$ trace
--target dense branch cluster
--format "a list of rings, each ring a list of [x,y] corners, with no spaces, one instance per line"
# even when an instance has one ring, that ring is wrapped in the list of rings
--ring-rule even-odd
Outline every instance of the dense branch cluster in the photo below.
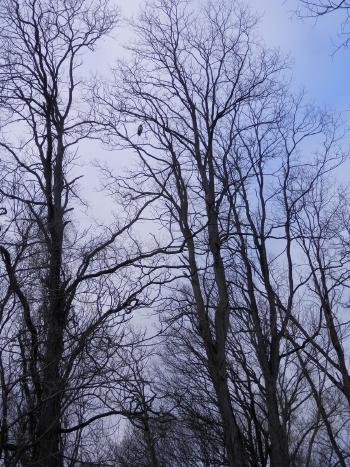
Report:
[[[256,34],[256,19],[245,6],[236,1],[207,1],[200,6],[185,0],[158,0],[146,6],[131,27],[135,34],[125,61],[110,56],[112,71],[104,80],[84,77],[85,57],[93,52],[100,39],[113,32],[120,16],[108,0],[0,0],[0,276],[0,462],[6,466],[58,467],[84,465],[127,467],[330,467],[350,465],[350,382],[349,353],[350,219],[348,190],[336,183],[338,171],[346,167],[347,155],[342,146],[344,131],[341,120],[306,104],[303,95],[292,95],[288,88],[287,65],[277,52],[263,47]],[[133,162],[122,174],[100,160],[98,166],[103,190],[114,210],[100,225],[88,216],[82,167],[85,149],[91,140],[112,159],[127,154]],[[305,2],[317,16],[337,8],[348,8],[347,2]]]

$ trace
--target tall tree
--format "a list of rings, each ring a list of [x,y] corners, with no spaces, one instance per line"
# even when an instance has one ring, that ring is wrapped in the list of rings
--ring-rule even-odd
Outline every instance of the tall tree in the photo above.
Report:
[[[277,73],[283,66],[274,52],[268,52],[254,45],[253,32],[255,21],[248,12],[237,5],[208,3],[201,11],[199,22],[196,13],[191,11],[187,2],[173,0],[155,3],[144,12],[136,26],[139,41],[133,49],[136,63],[120,69],[122,79],[115,87],[121,90],[122,100],[114,93],[113,109],[121,120],[114,123],[106,114],[107,124],[114,126],[117,135],[137,150],[143,165],[144,178],[139,173],[140,191],[159,193],[166,202],[161,218],[174,228],[173,235],[181,235],[186,248],[183,267],[190,281],[196,306],[199,331],[204,343],[209,371],[222,421],[227,457],[231,466],[245,466],[249,460],[236,411],[232,404],[228,385],[226,348],[230,313],[229,294],[230,286],[222,250],[223,233],[229,229],[224,196],[228,188],[217,175],[222,164],[231,153],[235,138],[248,122],[244,117],[246,110],[253,101],[279,91],[276,83]],[[122,124],[144,122],[144,133],[136,139],[123,132]]]
[[[108,393],[107,384],[113,385],[118,367],[116,352],[119,344],[128,342],[122,327],[132,310],[150,303],[152,294],[146,290],[150,283],[159,283],[161,274],[159,267],[151,258],[163,250],[158,243],[149,244],[146,250],[135,238],[131,228],[140,220],[152,197],[144,204],[133,203],[125,208],[119,219],[109,221],[109,225],[90,232],[79,225],[79,180],[82,176],[75,163],[79,143],[93,135],[94,125],[83,93],[81,67],[84,53],[93,51],[98,41],[112,31],[118,19],[117,11],[105,0],[4,0],[0,7],[1,138],[0,142],[2,183],[0,193],[8,214],[2,218],[3,226],[0,250],[4,286],[2,324],[3,335],[8,337],[9,347],[2,349],[2,369],[4,408],[2,415],[2,448],[15,464],[49,466],[62,466],[68,448],[69,436],[95,420],[119,411],[104,407],[103,389]],[[11,402],[11,414],[5,406]]]

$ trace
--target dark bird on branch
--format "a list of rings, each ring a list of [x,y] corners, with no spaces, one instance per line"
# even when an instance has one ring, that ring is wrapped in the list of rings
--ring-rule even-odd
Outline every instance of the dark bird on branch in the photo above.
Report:
[[[137,131],[138,136],[140,136],[141,135],[143,131],[143,127],[142,124],[140,124]]]

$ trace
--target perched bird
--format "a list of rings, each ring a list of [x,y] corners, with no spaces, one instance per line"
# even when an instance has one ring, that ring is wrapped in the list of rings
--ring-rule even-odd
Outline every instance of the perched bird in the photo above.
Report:
[[[143,127],[142,124],[140,124],[137,131],[138,136],[140,136],[141,135],[143,131]]]

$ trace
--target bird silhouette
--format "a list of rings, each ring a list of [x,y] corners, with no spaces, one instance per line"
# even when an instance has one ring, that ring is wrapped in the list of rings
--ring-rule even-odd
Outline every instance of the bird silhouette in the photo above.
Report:
[[[142,124],[140,124],[137,131],[138,136],[140,136],[141,135],[143,131],[143,127]]]

